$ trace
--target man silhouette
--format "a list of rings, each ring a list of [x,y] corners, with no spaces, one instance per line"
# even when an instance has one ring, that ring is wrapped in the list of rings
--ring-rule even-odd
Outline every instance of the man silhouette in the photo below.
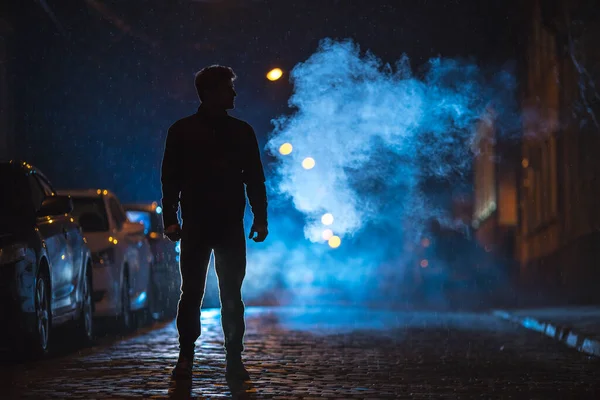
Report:
[[[179,335],[180,354],[172,374],[175,379],[192,379],[194,344],[201,332],[200,313],[210,256],[213,251],[220,292],[222,326],[227,363],[226,374],[228,378],[250,379],[242,362],[243,340],[245,331],[244,312],[241,289],[246,267],[246,245],[243,221],[247,193],[254,219],[249,238],[261,243],[267,236],[267,203],[264,173],[257,141],[253,128],[245,122],[228,115],[227,110],[234,108],[235,91],[233,85],[236,76],[231,68],[217,65],[200,70],[195,77],[195,85],[201,104],[196,113],[174,123],[168,130],[161,173],[163,216],[166,236],[173,241],[181,240],[180,269],[182,280],[176,323]],[[177,215],[180,205],[183,223],[180,228]]]

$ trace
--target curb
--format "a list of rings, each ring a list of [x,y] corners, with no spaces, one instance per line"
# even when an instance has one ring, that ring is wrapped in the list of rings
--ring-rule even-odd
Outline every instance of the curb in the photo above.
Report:
[[[514,315],[507,311],[501,310],[494,310],[492,314],[497,317],[517,324],[527,329],[539,332],[583,353],[598,357],[600,357],[600,340],[594,339],[573,331],[571,328],[546,322],[529,317],[522,317]]]

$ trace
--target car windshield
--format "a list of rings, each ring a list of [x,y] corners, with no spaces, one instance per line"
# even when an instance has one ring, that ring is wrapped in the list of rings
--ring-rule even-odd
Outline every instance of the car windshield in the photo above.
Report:
[[[151,230],[151,216],[149,212],[143,211],[131,210],[126,211],[128,219],[132,222],[143,223],[144,227],[145,234],[148,234]]]
[[[101,232],[110,230],[105,206],[102,198],[74,197],[73,199],[74,209],[72,213],[82,228],[84,232]]]

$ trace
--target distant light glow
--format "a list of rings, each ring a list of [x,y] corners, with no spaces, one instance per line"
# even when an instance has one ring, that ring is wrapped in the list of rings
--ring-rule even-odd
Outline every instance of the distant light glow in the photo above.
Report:
[[[158,206],[156,208],[156,212],[157,214],[161,214],[162,212],[162,207]]]
[[[65,260],[66,256],[63,254],[62,256],[61,254],[61,259],[64,260]]]
[[[341,238],[338,236],[333,235],[328,241],[329,246],[332,248],[338,248],[341,244]]]
[[[420,266],[423,268],[427,268],[429,264],[428,260],[424,259],[422,261],[421,259]]]
[[[314,159],[310,157],[306,157],[302,162],[302,167],[307,170],[308,170],[312,169],[315,165],[316,164]]]
[[[322,234],[322,238],[326,241],[328,241],[333,235],[333,231],[330,229],[325,229]]]
[[[137,304],[141,304],[146,300],[147,296],[146,292],[145,291],[141,293],[140,294],[136,300]]]
[[[280,154],[284,155],[288,155],[292,152],[293,148],[293,146],[289,143],[285,142],[287,143],[282,144],[279,149]]]
[[[118,240],[116,239],[114,239],[113,242],[113,244],[117,245],[118,244]]]
[[[430,246],[430,240],[427,238],[423,238],[421,242],[421,245],[426,248]]]
[[[175,245],[175,249],[176,253],[180,253],[180,244],[179,242]]]
[[[103,195],[107,195],[108,194],[108,190],[104,190],[103,193]]]
[[[334,218],[332,214],[331,213],[327,213],[322,216],[321,221],[324,225],[328,226],[334,223]]]
[[[281,78],[283,74],[283,71],[279,68],[275,68],[273,69],[267,73],[266,77],[271,81],[275,81]]]

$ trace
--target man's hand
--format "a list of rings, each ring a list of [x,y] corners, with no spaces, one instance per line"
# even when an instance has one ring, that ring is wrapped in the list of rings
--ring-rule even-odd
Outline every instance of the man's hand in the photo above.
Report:
[[[254,222],[252,226],[250,232],[249,239],[251,239],[256,242],[263,242],[266,238],[268,235],[268,231],[267,226],[266,224],[258,223]]]
[[[165,235],[170,241],[175,242],[179,241],[181,238],[181,230],[179,225],[177,224],[173,224],[169,226],[165,229],[164,237]]]

